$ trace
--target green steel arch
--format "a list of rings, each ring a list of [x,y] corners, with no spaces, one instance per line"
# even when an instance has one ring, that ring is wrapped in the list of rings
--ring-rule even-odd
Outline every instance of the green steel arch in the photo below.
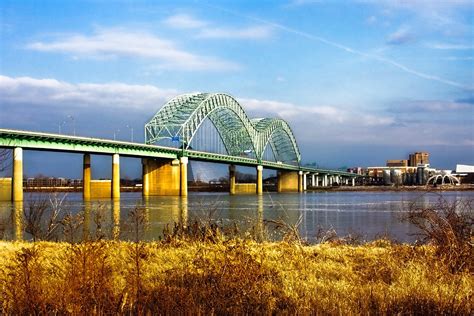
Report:
[[[176,96],[164,105],[145,126],[145,139],[147,144],[152,144],[163,139],[178,139],[187,150],[197,131],[207,117],[216,128],[223,142],[228,154],[232,156],[240,156],[244,153],[253,152],[257,160],[263,160],[263,155],[267,146],[271,147],[277,161],[299,164],[301,158],[295,137],[290,127],[284,120],[275,118],[249,119],[242,107],[232,96],[220,93],[195,93]]]

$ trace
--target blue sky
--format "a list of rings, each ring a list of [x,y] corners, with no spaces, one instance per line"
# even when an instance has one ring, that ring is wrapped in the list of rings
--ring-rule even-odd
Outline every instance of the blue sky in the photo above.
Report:
[[[288,121],[294,130],[305,162],[315,162],[325,167],[384,165],[386,159],[403,159],[412,151],[430,151],[432,166],[453,169],[456,163],[474,164],[474,66],[473,1],[454,0],[438,1],[417,0],[343,1],[84,1],[3,1],[0,6],[0,127],[57,132],[60,124],[63,132],[72,133],[72,115],[78,135],[112,138],[115,131],[119,139],[130,139],[129,125],[134,128],[136,140],[143,141],[142,126],[166,101],[177,94],[197,91],[230,93],[238,99],[251,117],[280,117]],[[31,166],[37,166],[44,157],[54,161],[54,156],[36,153],[31,155]]]

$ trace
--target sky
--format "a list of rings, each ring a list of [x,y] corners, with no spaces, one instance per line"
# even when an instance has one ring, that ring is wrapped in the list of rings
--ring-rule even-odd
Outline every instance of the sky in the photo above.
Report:
[[[454,169],[456,164],[474,164],[474,2],[463,0],[376,0],[194,1],[5,1],[0,2],[0,128],[7,128],[72,134],[74,129],[77,135],[125,140],[130,140],[133,127],[135,141],[144,142],[143,126],[169,99],[181,93],[198,92],[224,92],[233,95],[251,117],[280,117],[289,123],[296,137],[304,163],[317,163],[320,167],[337,168],[344,166],[381,166],[388,159],[405,159],[413,151],[429,151],[432,167]],[[40,173],[79,177],[82,157],[72,154],[72,164],[62,163],[67,155],[32,152],[25,156],[27,174]],[[139,174],[139,163],[131,163],[122,171],[132,177]],[[99,158],[96,163],[106,165],[108,158]]]

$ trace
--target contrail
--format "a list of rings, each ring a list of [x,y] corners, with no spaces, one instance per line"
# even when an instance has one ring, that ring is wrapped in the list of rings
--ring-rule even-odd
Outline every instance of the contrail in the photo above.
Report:
[[[432,75],[417,71],[393,60],[381,56],[360,51],[336,42],[305,32],[277,23],[263,19],[242,14],[238,12],[217,6],[204,3],[200,3],[209,7],[232,14],[232,15],[262,23],[282,30],[286,32],[295,34],[308,39],[318,41],[355,55],[366,57],[397,68],[403,71],[424,79],[435,81],[466,90],[474,90],[474,86],[468,86],[461,83],[445,79],[438,76]]]

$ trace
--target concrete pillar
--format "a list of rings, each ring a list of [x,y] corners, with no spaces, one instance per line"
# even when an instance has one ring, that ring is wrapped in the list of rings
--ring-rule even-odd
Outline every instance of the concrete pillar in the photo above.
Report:
[[[24,210],[23,201],[14,201],[13,204],[12,214],[13,226],[13,236],[14,240],[20,241],[23,240],[23,218]]]
[[[229,191],[230,195],[235,195],[236,175],[235,176],[236,169],[235,165],[229,165]]]
[[[314,176],[313,174],[313,176],[315,180],[314,184],[312,184],[316,187],[320,186],[319,185],[319,176]]]
[[[313,187],[317,185],[315,183],[316,179],[315,181],[316,177],[315,174],[310,175],[312,176],[311,185],[312,187],[313,185]]]
[[[351,185],[354,186],[355,186],[355,178],[354,177],[351,179],[352,181]]]
[[[91,196],[91,161],[90,154],[84,154],[83,159],[83,199],[86,200],[90,200]]]
[[[187,185],[187,173],[188,157],[181,157],[180,160],[180,195],[183,196],[187,196],[188,192]]]
[[[259,165],[256,169],[257,169],[257,177],[256,194],[258,195],[262,195],[263,193],[263,166]]]
[[[303,173],[303,191],[306,191],[307,189],[307,173]]]
[[[13,151],[13,166],[12,189],[12,201],[23,201],[23,151],[21,147],[16,147]]]
[[[115,199],[120,199],[120,169],[119,156],[118,154],[114,154],[112,158],[112,198]]]
[[[149,172],[148,159],[146,158],[142,158],[142,196],[144,197],[148,197],[149,195],[150,189]]]
[[[303,173],[304,172],[300,171],[298,173],[298,192],[303,192]]]
[[[277,192],[297,192],[298,190],[298,180],[299,176],[297,172],[293,171],[281,171],[281,170],[277,172]]]
[[[112,209],[112,221],[113,225],[112,230],[112,238],[115,240],[119,239],[120,235],[120,199],[115,199],[112,204],[113,204]]]
[[[324,187],[328,186],[327,185],[328,178],[326,174],[325,174],[322,179],[322,186]]]

